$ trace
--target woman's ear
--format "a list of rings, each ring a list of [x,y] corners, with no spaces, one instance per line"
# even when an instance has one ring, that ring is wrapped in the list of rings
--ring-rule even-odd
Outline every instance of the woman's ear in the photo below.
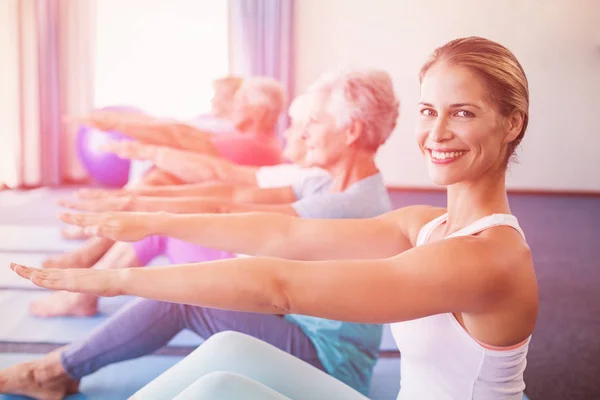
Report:
[[[504,143],[510,143],[514,141],[518,137],[521,132],[524,122],[524,116],[523,112],[515,110],[511,114],[510,116],[505,119],[506,127],[506,134],[504,139]]]
[[[346,144],[349,145],[358,142],[364,133],[364,124],[361,120],[352,119],[351,123],[348,126],[346,130]]]

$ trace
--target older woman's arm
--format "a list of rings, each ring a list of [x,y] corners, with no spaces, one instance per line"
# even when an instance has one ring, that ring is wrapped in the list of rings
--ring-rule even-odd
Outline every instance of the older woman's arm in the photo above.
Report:
[[[218,155],[212,154],[202,154],[195,152],[163,146],[159,146],[129,141],[114,141],[103,146],[103,150],[112,152],[123,158],[138,160],[150,160],[159,169],[174,175],[185,182],[192,183],[211,181],[221,181],[236,184],[256,184],[256,173],[259,167],[238,165]]]
[[[216,214],[186,214],[123,212],[76,214],[66,213],[59,216],[63,222],[86,228],[89,232],[100,236],[123,241],[136,241],[150,235],[165,235],[202,246],[251,255],[307,260],[390,257],[412,246],[419,228],[427,221],[441,214],[443,210],[431,207],[413,206],[391,212],[376,218],[362,219],[341,219],[337,220],[301,218],[282,214],[256,212],[220,215]]]
[[[147,116],[127,113],[108,111],[98,111],[90,114],[89,116],[79,119],[80,122],[92,127],[103,130],[114,130],[132,138],[148,143],[152,144],[172,147],[210,154],[218,154],[211,142],[213,135],[186,124],[173,121],[164,121]]]

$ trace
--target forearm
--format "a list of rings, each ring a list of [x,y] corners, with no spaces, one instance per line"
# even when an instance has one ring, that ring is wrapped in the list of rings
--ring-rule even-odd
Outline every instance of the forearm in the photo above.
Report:
[[[156,154],[153,160],[154,164],[160,169],[170,173],[189,183],[200,183],[210,181],[219,181],[233,184],[242,183],[252,184],[256,185],[256,172],[258,168],[254,167],[246,167],[237,165],[217,155],[213,155],[201,154],[177,149],[167,148],[161,148]]]
[[[201,196],[217,198],[231,199],[234,191],[234,186],[229,184],[219,183],[201,183],[197,184],[174,185],[159,187],[143,187],[131,190],[132,193],[142,196],[155,197],[201,197]]]
[[[150,215],[148,222],[150,227],[148,233],[169,236],[210,248],[215,248],[234,253],[301,260],[346,259],[365,259],[389,257],[406,250],[410,245],[405,237],[393,226],[377,219],[349,219],[327,220],[308,219],[273,213],[242,213],[225,215],[180,215],[170,214]]]
[[[129,295],[162,301],[196,305],[208,307],[264,313],[281,313],[284,295],[281,291],[277,275],[272,273],[280,268],[276,259],[231,259],[221,261],[163,267],[136,269],[128,269],[117,272],[119,293],[125,295]]]
[[[149,197],[142,196],[138,197],[134,197],[127,208],[128,211],[143,212],[163,212],[179,214],[214,213],[224,213],[226,210],[226,203],[222,202],[217,199],[207,199],[203,197]]]
[[[386,259],[365,261],[349,260],[303,262],[273,258],[242,258],[195,264],[179,265],[162,268],[132,269],[124,270],[116,285],[119,293],[161,301],[238,311],[275,314],[292,313],[345,321],[368,323],[381,323],[407,319],[412,316],[410,307],[389,307],[389,302],[398,299],[400,305],[411,304],[403,291],[401,266],[392,259]],[[417,290],[407,289],[414,297],[418,297]]]

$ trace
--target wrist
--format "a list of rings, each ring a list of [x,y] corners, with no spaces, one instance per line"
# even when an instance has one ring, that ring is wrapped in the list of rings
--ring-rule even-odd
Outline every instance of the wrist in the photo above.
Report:
[[[150,213],[150,215],[146,219],[148,236],[153,235],[162,235],[166,236],[169,232],[169,228],[173,223],[176,216],[171,213],[161,211]]]
[[[111,277],[110,287],[112,287],[116,295],[127,295],[131,294],[131,286],[134,281],[135,269],[131,268],[125,268],[121,269],[117,269],[111,270],[113,273]]]

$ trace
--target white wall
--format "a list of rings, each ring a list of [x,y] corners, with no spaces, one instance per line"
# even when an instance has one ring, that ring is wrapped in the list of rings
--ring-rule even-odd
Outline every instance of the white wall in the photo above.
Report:
[[[386,69],[392,74],[402,105],[398,128],[379,154],[378,162],[389,185],[425,187],[431,186],[424,164],[415,144],[413,129],[416,122],[419,91],[417,73],[426,56],[436,47],[454,38],[473,35],[483,36],[501,43],[513,51],[522,63],[529,79],[531,100],[529,128],[519,152],[520,163],[512,166],[508,179],[509,188],[520,189],[570,191],[600,191],[600,52],[600,3],[596,0],[555,0],[551,1],[517,0],[439,0],[423,2],[416,0],[301,0],[296,2],[296,57],[295,62],[296,92],[303,90],[322,72],[340,66],[374,66]]]

